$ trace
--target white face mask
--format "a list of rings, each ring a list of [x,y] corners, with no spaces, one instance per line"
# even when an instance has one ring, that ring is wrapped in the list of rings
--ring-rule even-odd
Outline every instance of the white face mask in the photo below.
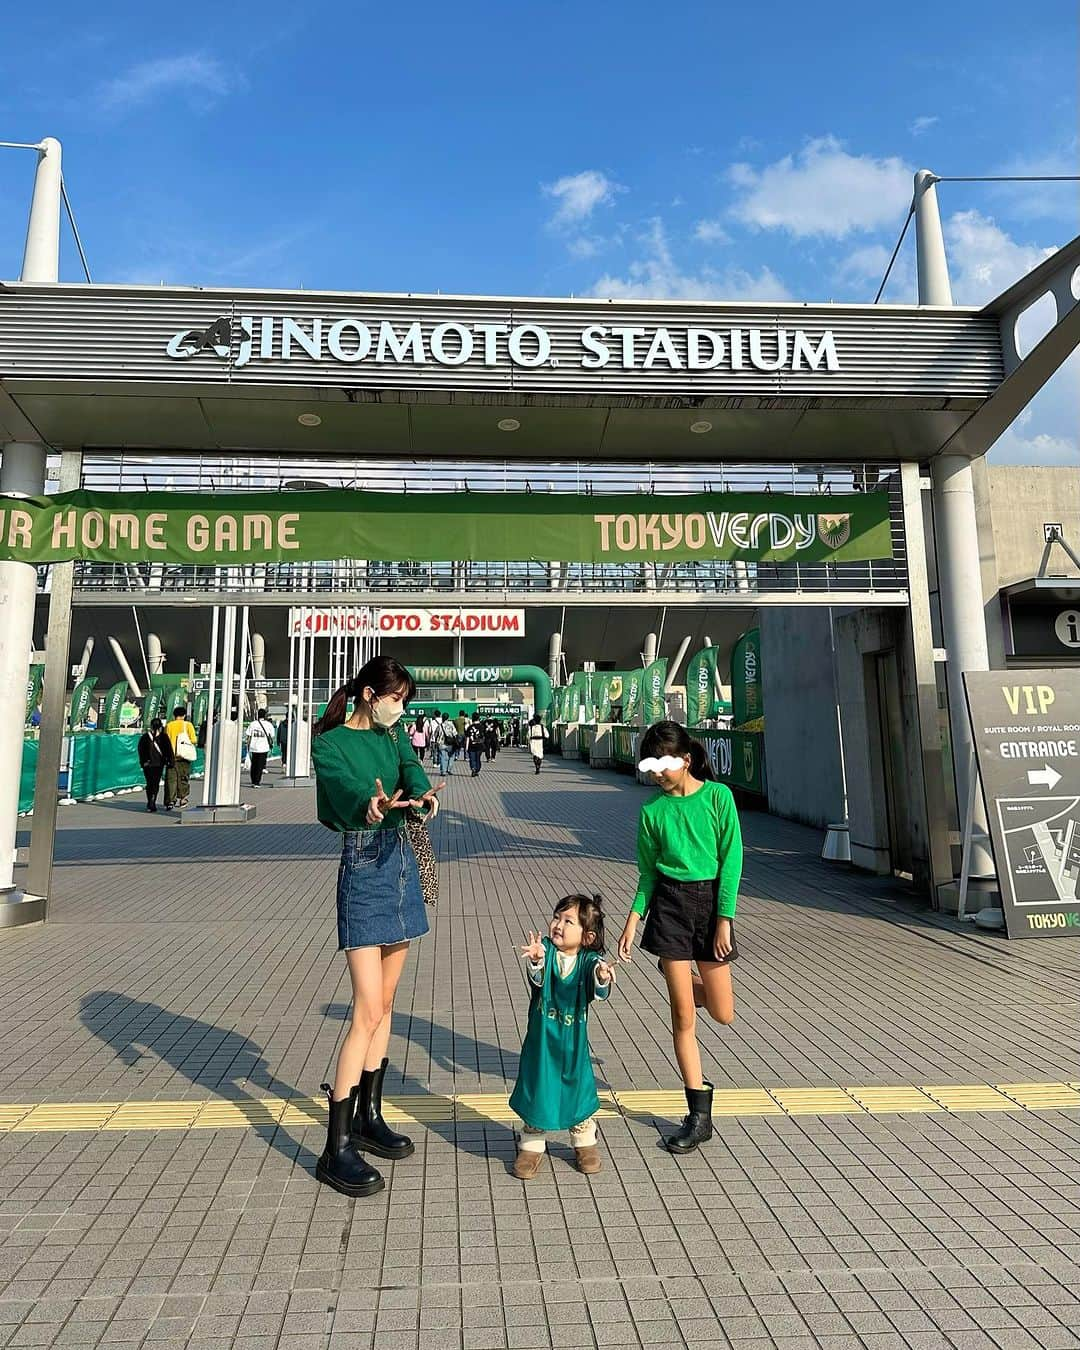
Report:
[[[373,702],[371,706],[371,713],[372,719],[376,725],[385,729],[393,728],[403,715],[404,708],[400,705],[395,708],[387,699],[380,702]]]
[[[675,772],[687,766],[684,759],[669,755],[658,757],[649,757],[639,762],[638,769],[641,773],[653,774],[665,771]]]

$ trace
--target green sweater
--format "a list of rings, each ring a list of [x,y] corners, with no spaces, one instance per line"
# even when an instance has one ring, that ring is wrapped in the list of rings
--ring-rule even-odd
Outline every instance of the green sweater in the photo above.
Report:
[[[659,792],[642,806],[640,816],[637,845],[640,876],[632,911],[643,916],[652,898],[659,873],[678,881],[711,880],[719,876],[717,912],[721,917],[734,917],[743,856],[740,827],[732,793],[726,785],[706,781],[693,795],[679,796]]]
[[[379,779],[387,795],[391,797],[400,786],[406,798],[419,798],[432,786],[416,757],[405,731],[400,725],[389,732],[384,729],[356,730],[343,724],[314,738],[312,745],[312,756],[317,782],[317,812],[319,821],[330,829],[340,832],[402,827],[405,812],[395,809],[386,813],[382,822],[370,827],[366,821],[368,803],[377,790],[375,780]]]

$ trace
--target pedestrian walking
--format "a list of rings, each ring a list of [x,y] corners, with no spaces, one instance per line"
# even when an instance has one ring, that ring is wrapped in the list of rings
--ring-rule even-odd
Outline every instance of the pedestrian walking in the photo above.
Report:
[[[572,894],[558,901],[546,937],[530,932],[528,945],[521,948],[531,992],[527,1031],[521,1052],[518,1077],[509,1105],[522,1118],[523,1130],[512,1174],[525,1181],[536,1176],[546,1151],[548,1132],[569,1130],[577,1170],[589,1175],[601,1171],[595,1117],[599,1102],[588,1042],[588,1011],[593,999],[608,999],[614,980],[613,968],[603,958],[605,936],[601,897]]]
[[[174,707],[172,719],[167,723],[165,728],[171,747],[173,758],[166,771],[165,810],[177,805],[181,809],[187,806],[189,797],[191,765],[197,757],[197,734],[191,722],[187,720],[187,708],[180,705]]]
[[[471,721],[467,723],[464,735],[464,748],[468,757],[472,777],[478,776],[481,770],[481,759],[484,743],[484,732],[477,713],[474,713]]]
[[[543,765],[545,743],[549,737],[539,714],[534,714],[528,725],[527,732],[528,747],[533,759],[535,774],[539,774]]]
[[[488,717],[483,724],[485,759],[489,762],[495,759],[498,752],[500,740],[500,724],[494,717]]]
[[[141,736],[137,745],[137,754],[145,779],[147,803],[146,812],[157,813],[157,796],[163,774],[172,763],[173,755],[171,743],[160,718],[153,718],[147,731]]]
[[[433,765],[437,759],[439,775],[444,778],[452,774],[452,763],[456,740],[456,729],[448,714],[445,718],[437,708],[432,715],[430,736]]]
[[[410,731],[410,741],[418,762],[423,763],[428,741],[427,719],[423,715],[419,715]]]
[[[274,745],[277,734],[277,728],[264,710],[260,709],[245,733],[249,754],[251,785],[256,788],[260,786],[270,751]]]
[[[469,719],[464,709],[460,709],[457,717],[453,720],[457,735],[455,754],[457,758],[464,758],[466,754],[465,740]]]
[[[730,788],[714,781],[704,748],[677,722],[662,721],[649,728],[642,740],[639,770],[652,776],[660,790],[641,807],[637,845],[640,876],[637,892],[619,943],[619,958],[630,962],[637,928],[643,915],[647,920],[641,948],[656,956],[667,985],[676,1058],[683,1078],[689,1112],[679,1131],[665,1141],[669,1151],[687,1154],[712,1137],[713,1084],[704,1080],[696,1031],[696,1009],[703,1008],[715,1021],[729,1026],[735,1017],[731,965],[739,956],[733,923],[743,858],[740,824]]]
[[[321,1085],[328,1095],[329,1121],[327,1144],[315,1170],[319,1180],[346,1196],[366,1196],[383,1188],[382,1175],[365,1160],[363,1151],[398,1160],[415,1152],[411,1139],[388,1128],[381,1111],[394,997],[411,942],[429,931],[416,858],[405,832],[406,811],[431,819],[437,814],[440,785],[433,787],[416,758],[400,720],[416,688],[408,669],[384,654],[369,661],[354,678],[335,692],[314,729],[312,757],[317,783],[317,810],[320,823],[342,835],[343,846],[337,886],[338,948],[345,952],[352,989],[352,1019],[340,1051],[333,1085]]]

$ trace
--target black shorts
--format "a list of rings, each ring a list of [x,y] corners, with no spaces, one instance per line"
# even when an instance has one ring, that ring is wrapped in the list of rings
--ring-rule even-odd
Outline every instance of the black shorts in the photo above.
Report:
[[[641,949],[660,958],[712,962],[717,960],[714,947],[717,912],[716,908],[717,880],[680,882],[661,876],[658,881],[646,913],[645,931],[641,941]],[[739,958],[732,920],[732,951],[720,964],[729,964]]]

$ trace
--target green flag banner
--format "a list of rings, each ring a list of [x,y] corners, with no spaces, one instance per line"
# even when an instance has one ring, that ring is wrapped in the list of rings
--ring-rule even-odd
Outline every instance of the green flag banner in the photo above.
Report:
[[[197,732],[206,718],[209,704],[209,689],[204,687],[198,690],[195,695],[192,723]]]
[[[600,681],[598,708],[598,722],[607,723],[611,721],[611,712],[612,704],[611,691],[613,681],[611,675],[605,674],[598,677]]]
[[[744,633],[733,648],[731,662],[731,690],[733,723],[737,729],[746,723],[764,715],[760,646],[760,631],[755,628]]]
[[[74,731],[81,728],[92,700],[93,691],[98,681],[96,676],[82,680],[75,688],[72,695],[69,719],[69,730]]]
[[[629,673],[624,680],[623,713],[623,722],[632,725],[640,724],[644,670],[636,670]]]
[[[580,686],[575,683],[571,683],[567,690],[567,712],[566,721],[571,724],[579,723],[579,716],[582,703]]]
[[[716,676],[718,649],[714,647],[706,647],[693,656],[687,666],[686,681],[687,723],[689,727],[695,727],[715,716],[720,710],[716,686]]]
[[[28,675],[27,692],[27,702],[25,722],[29,723],[34,711],[39,705],[42,693],[44,673],[44,664],[35,663],[30,666]]]
[[[764,758],[764,735],[760,733],[743,733],[731,731],[705,730],[698,736],[705,748],[712,768],[718,779],[731,787],[762,796],[766,795],[766,780]]]
[[[218,564],[361,559],[399,561],[464,558],[482,561],[554,560],[587,562],[743,560],[777,562],[859,561],[892,558],[889,498],[885,491],[832,496],[771,493],[706,493],[675,496],[469,493],[380,493],[344,490],[296,494],[76,491],[34,498],[0,497],[0,559],[36,563],[79,559],[125,563],[144,561]]]
[[[103,730],[108,731],[119,730],[123,706],[127,697],[128,683],[125,679],[114,684],[108,691],[105,699],[103,723]]]
[[[667,717],[664,689],[667,676],[668,658],[660,658],[649,665],[643,673],[642,700],[642,720],[645,725],[650,725]]]

